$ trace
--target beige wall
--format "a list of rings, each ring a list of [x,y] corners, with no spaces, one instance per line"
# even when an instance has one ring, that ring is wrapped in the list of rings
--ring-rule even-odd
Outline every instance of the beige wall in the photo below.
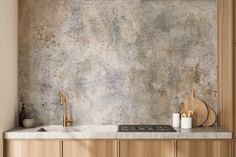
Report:
[[[17,29],[18,21],[18,0],[0,0],[0,157],[4,156],[3,155],[2,134],[3,131],[8,129],[14,127],[16,123],[17,100],[18,87],[17,83],[18,55]]]

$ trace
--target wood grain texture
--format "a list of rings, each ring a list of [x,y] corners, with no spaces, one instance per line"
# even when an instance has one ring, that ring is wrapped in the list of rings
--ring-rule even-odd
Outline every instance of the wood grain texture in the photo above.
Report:
[[[63,157],[117,157],[118,151],[117,152],[118,142],[115,140],[65,140],[67,141],[63,141]]]
[[[231,142],[230,140],[180,140],[182,141],[177,141],[177,156],[175,157],[231,157],[232,153],[232,149]]]
[[[30,140],[24,141],[16,140],[10,140],[5,142],[6,146],[5,148],[6,153],[5,157],[61,157],[61,143],[59,140],[55,141],[39,140]]]
[[[234,68],[233,66],[234,70],[234,109],[233,113],[234,111],[233,117],[234,115],[233,119],[234,117],[234,126],[233,137],[236,138],[236,1],[232,2],[234,3],[233,6],[234,7],[233,10],[234,14],[233,12],[233,29],[234,35],[233,40],[234,42],[233,46],[234,44],[233,49],[234,59],[233,64],[234,62]],[[235,155],[236,157],[236,154]]]
[[[207,119],[203,124],[203,126],[208,127],[214,125],[214,124],[216,121],[216,114],[214,110],[213,109],[208,107],[208,114]]]
[[[208,115],[208,111],[206,105],[200,100],[194,97],[194,91],[192,91],[188,97],[188,98],[184,100],[184,104],[181,106],[180,113],[184,113],[182,112],[188,113],[189,111],[193,111],[194,113],[192,119],[192,123],[193,127],[196,127],[202,125],[206,120]]]
[[[233,0],[218,0],[218,42],[217,46],[218,52],[218,105],[219,103],[218,109],[219,125],[223,128],[230,131],[233,131],[233,43]]]
[[[232,140],[233,150],[233,156],[231,157],[236,157],[236,140]]]
[[[175,141],[171,140],[121,140],[120,143],[120,156],[118,157],[175,157]]]

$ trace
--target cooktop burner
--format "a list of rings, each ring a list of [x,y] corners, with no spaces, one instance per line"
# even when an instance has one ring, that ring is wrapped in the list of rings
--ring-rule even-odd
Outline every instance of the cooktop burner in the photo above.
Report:
[[[118,132],[176,132],[175,128],[174,130],[170,125],[119,125],[118,128]]]

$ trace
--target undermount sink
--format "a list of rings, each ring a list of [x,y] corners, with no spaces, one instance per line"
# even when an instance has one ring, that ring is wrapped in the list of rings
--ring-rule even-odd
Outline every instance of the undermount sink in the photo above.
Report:
[[[113,125],[110,126],[106,125],[88,125],[78,126],[74,126],[64,127],[60,125],[50,125],[48,126],[43,126],[35,128],[28,129],[29,132],[117,132],[117,126]]]

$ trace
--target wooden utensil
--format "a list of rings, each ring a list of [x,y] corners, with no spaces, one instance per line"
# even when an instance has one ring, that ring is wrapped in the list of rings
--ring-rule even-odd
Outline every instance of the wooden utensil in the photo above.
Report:
[[[192,123],[193,127],[196,127],[201,125],[206,121],[208,114],[208,110],[205,104],[200,100],[194,97],[194,93],[193,90],[187,99],[185,99],[185,100],[183,105],[182,105],[180,109],[180,113],[186,112],[184,113],[186,113],[191,110],[193,111]]]
[[[214,125],[214,124],[216,120],[216,114],[212,108],[208,108],[208,115],[207,119],[203,124],[203,126],[208,127]]]

